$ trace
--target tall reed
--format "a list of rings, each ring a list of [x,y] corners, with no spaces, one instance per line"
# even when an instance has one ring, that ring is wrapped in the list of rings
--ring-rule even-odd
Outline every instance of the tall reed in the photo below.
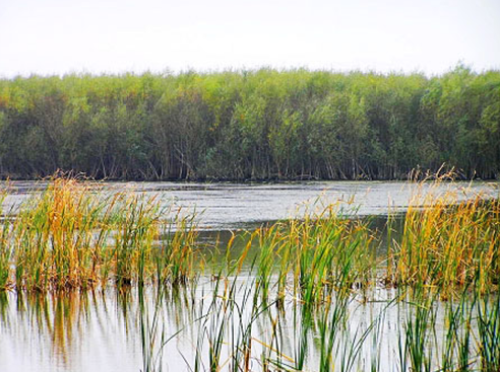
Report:
[[[467,201],[460,201],[457,192],[448,192],[443,195],[435,194],[432,184],[424,197],[417,195],[411,203],[405,215],[405,221],[400,242],[392,240],[389,261],[392,265],[388,270],[388,281],[396,285],[406,285],[418,287],[436,287],[440,289],[443,296],[449,296],[451,291],[476,282],[476,290],[483,293],[499,284],[500,270],[500,203],[498,199],[487,200],[480,194]]]
[[[158,237],[158,227],[160,215],[158,212],[159,207],[153,198],[146,198],[142,195],[130,195],[122,194],[116,204],[116,210],[113,214],[115,218],[111,226],[114,231],[114,249],[115,273],[117,285],[130,285],[135,278],[139,284],[143,284],[147,275],[148,264],[151,260],[150,255],[153,240]]]
[[[480,299],[478,305],[478,331],[479,335],[478,340],[478,347],[481,360],[481,370],[485,372],[498,372],[500,369],[500,293],[496,292]]]
[[[194,276],[194,259],[195,247],[197,244],[198,230],[195,215],[187,216],[182,215],[182,211],[180,209],[175,215],[173,221],[162,225],[163,232],[159,250],[156,255],[157,278],[158,282],[162,283],[169,282],[174,285],[182,284],[186,284],[188,280]],[[199,257],[200,261],[203,257]]]
[[[96,258],[91,249],[94,239],[93,234],[99,223],[99,216],[104,204],[91,196],[86,187],[79,184],[74,179],[56,178],[40,197],[34,197],[29,203],[19,214],[15,224],[16,234],[14,240],[15,248],[16,286],[25,286],[29,289],[45,290],[49,287],[57,289],[67,289],[85,287],[97,281],[94,262]]]
[[[182,284],[193,274],[193,249],[196,238],[194,216],[186,217],[176,216],[172,219],[166,219],[167,211],[162,209],[154,197],[132,192],[120,192],[108,195],[93,191],[96,186],[65,177],[56,177],[42,193],[29,199],[13,221],[7,220],[0,225],[0,288],[11,286],[10,275],[11,266],[15,266],[15,285],[19,288],[43,291],[50,289],[68,290],[92,287],[99,283],[105,286],[110,278],[119,286],[130,285],[133,281],[142,284],[156,276],[158,280]],[[166,237],[159,248],[161,233]]]
[[[360,220],[349,220],[339,217],[336,213],[336,206],[330,206],[316,214],[306,214],[305,219],[301,221],[293,220],[280,229],[281,239],[280,247],[277,251],[281,260],[280,267],[280,278],[285,278],[288,273],[292,275],[293,281],[293,290],[305,304],[310,305],[329,300],[332,291],[349,293],[353,289],[367,287],[373,284],[376,263],[375,250],[372,246],[372,236],[367,223]]]
[[[12,223],[9,217],[4,214],[3,204],[7,194],[5,190],[0,190],[0,291],[9,289],[13,286],[11,268],[12,264],[11,260],[12,254],[12,248],[11,241],[13,232]]]

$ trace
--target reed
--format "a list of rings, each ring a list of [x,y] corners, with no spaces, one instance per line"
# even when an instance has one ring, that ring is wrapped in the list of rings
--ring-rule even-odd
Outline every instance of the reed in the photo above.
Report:
[[[302,370],[304,369],[308,352],[308,348],[313,325],[313,315],[311,311],[298,311],[297,308],[294,308],[294,313],[293,317],[294,323],[294,333],[296,336],[296,340],[294,350],[294,368],[297,370]]]
[[[121,194],[116,205],[116,209],[113,214],[115,217],[111,227],[115,232],[114,237],[114,245],[115,279],[118,286],[125,285],[130,285],[134,279],[142,285],[149,274],[148,269],[153,240],[158,237],[159,232],[158,228],[160,216],[157,203],[155,203],[154,198],[147,198],[142,195],[127,195]]]
[[[257,287],[257,292],[261,293],[264,300],[268,298],[271,285],[271,277],[275,271],[279,252],[282,242],[282,226],[279,222],[268,228],[262,228],[258,230],[259,248],[258,260],[256,265]]]
[[[485,372],[496,372],[500,370],[500,295],[498,292],[482,298],[478,302],[478,314],[477,318],[478,326],[478,347],[481,360],[481,370]]]
[[[115,285],[125,303],[134,284],[139,292],[139,323],[144,371],[160,371],[163,365],[163,351],[169,341],[183,333],[181,325],[167,338],[160,308],[164,302],[189,310],[189,327],[193,332],[193,360],[185,360],[191,371],[305,370],[310,364],[319,371],[343,371],[364,370],[367,363],[373,372],[381,370],[381,354],[377,347],[383,336],[386,311],[396,305],[407,313],[397,321],[397,346],[392,350],[398,357],[400,371],[498,371],[500,367],[500,299],[498,290],[500,209],[498,200],[485,200],[483,195],[461,203],[457,194],[431,195],[424,199],[425,209],[415,199],[408,209],[400,239],[388,234],[388,256],[382,260],[376,257],[379,240],[366,219],[344,219],[335,205],[304,215],[302,219],[278,222],[246,233],[244,247],[235,261],[230,259],[236,235],[228,241],[224,262],[203,276],[204,258],[198,235],[195,215],[185,216],[180,210],[171,219],[155,198],[137,193],[118,193],[106,196],[94,191],[96,187],[70,178],[59,177],[52,180],[47,189],[22,208],[16,219],[5,219],[0,226],[0,289],[8,290],[16,286],[20,304],[24,290],[70,296],[96,286]],[[396,285],[395,295],[368,324],[353,325],[349,323],[353,312],[366,310],[371,295],[382,288],[381,283]],[[148,312],[144,294],[153,282],[156,296],[153,313]],[[440,321],[437,314],[440,306],[444,306],[444,321]],[[6,307],[4,295],[0,302],[0,315]],[[199,287],[199,277],[204,278],[203,287]],[[290,305],[295,313],[289,317]]]
[[[339,297],[332,305],[328,306],[320,320],[319,325],[320,351],[319,372],[328,372],[335,369],[333,362],[334,349],[337,345],[339,336],[345,323],[345,319],[347,314],[347,307],[348,303],[345,298]]]
[[[406,329],[405,340],[406,344],[405,348],[408,354],[412,371],[427,372],[431,371],[433,357],[431,343],[430,339],[432,331],[435,327],[435,320],[433,308],[433,301],[432,300],[413,306],[414,311],[411,315],[406,324],[405,331]]]
[[[249,277],[218,277],[200,287],[198,282],[192,281],[181,287],[157,285],[149,288],[124,286],[118,289],[119,299],[116,304],[122,311],[127,334],[139,340],[143,357],[141,371],[159,371],[173,367],[167,357],[179,351],[185,358],[187,369],[193,371],[344,371],[465,371],[470,370],[497,371],[498,342],[498,298],[496,292],[488,297],[474,296],[474,292],[464,291],[458,302],[443,302],[437,292],[431,297],[423,289],[411,295],[400,292],[391,300],[380,306],[373,316],[367,316],[366,308],[372,304],[358,303],[355,296],[344,296],[341,292],[331,301],[311,307],[287,295],[284,307],[276,307],[277,301],[266,303],[262,301],[256,305],[254,292],[259,288],[255,274],[249,273]],[[63,348],[69,341],[71,329],[85,327],[86,300],[77,301],[84,308],[65,311],[64,299],[78,298],[79,292],[54,293],[54,318],[58,325],[53,330],[48,323],[52,317],[45,294],[28,293],[29,304],[26,313],[31,328],[35,323],[49,332],[59,332],[54,340],[55,346]],[[380,352],[383,334],[392,328],[392,322],[383,330],[387,312],[395,306],[404,311],[405,318],[397,322],[401,352],[400,365],[391,365]],[[131,317],[135,309],[131,296],[135,290],[138,294],[137,317]],[[436,313],[442,305],[446,306],[443,324]],[[383,342],[391,348],[398,341],[389,335]],[[444,335],[443,344],[438,344],[439,331]],[[171,342],[175,338],[181,341],[171,348]],[[183,309],[189,312],[187,317],[182,316]],[[172,308],[172,313],[162,310]],[[60,349],[61,354],[70,352]],[[83,291],[83,296],[92,293]],[[189,351],[191,345],[195,353]]]
[[[139,287],[138,294],[139,312],[138,314],[139,318],[140,336],[143,365],[141,372],[161,372],[163,369],[163,360],[164,350],[169,342],[173,340],[176,336],[182,332],[183,327],[168,337],[165,324],[161,322],[162,301],[164,300],[165,294],[164,288],[158,286],[154,293],[154,308],[152,313],[145,303],[146,299],[143,287]]]
[[[355,288],[365,288],[373,284],[375,264],[375,251],[372,246],[372,237],[367,222],[359,220],[349,220],[338,217],[335,206],[330,206],[315,214],[307,214],[303,221],[292,220],[289,224],[284,225],[278,232],[282,236],[279,240],[280,247],[277,251],[280,261],[280,273],[278,278],[282,281],[290,274],[293,278],[293,292],[298,295],[303,303],[311,305],[330,300],[332,290],[346,294]],[[274,227],[269,230],[270,234],[274,234]],[[285,287],[283,282],[279,282],[280,288]]]
[[[15,285],[19,288],[38,291],[83,289],[93,287],[97,284],[106,285],[111,278],[118,286],[131,285],[134,281],[141,285],[155,278],[160,281],[169,281],[175,284],[184,284],[193,274],[193,251],[197,235],[193,216],[187,217],[175,216],[172,221],[165,219],[166,211],[160,208],[154,197],[148,197],[142,194],[121,192],[108,196],[93,191],[97,186],[64,177],[55,177],[42,194],[34,196],[24,205],[14,220],[6,219],[0,226],[0,289],[7,289]],[[15,266],[15,282],[11,280],[11,268]],[[161,232],[167,237],[158,248]]]
[[[167,211],[161,209],[155,198],[133,193],[117,193],[107,197],[94,192],[89,185],[70,178],[56,177],[42,194],[32,198],[13,221],[7,219],[0,227],[0,288],[6,289],[15,285],[19,288],[44,291],[49,289],[66,290],[104,285],[111,279],[119,286],[155,281],[183,286],[198,273],[204,262],[203,255],[196,255],[198,244],[195,215],[185,216],[180,211],[170,220],[166,220]],[[253,258],[249,251],[256,245],[258,249],[255,263],[258,291],[265,300],[273,293],[281,300],[290,289],[302,303],[311,305],[329,301],[332,291],[348,294],[356,290],[366,291],[377,283],[376,275],[383,267],[376,256],[376,233],[370,229],[367,220],[348,220],[339,216],[339,205],[331,205],[316,213],[306,213],[303,219],[280,222],[257,230],[249,236],[248,244],[234,264],[228,262],[227,272],[241,272],[245,260]],[[465,202],[459,202],[457,194],[435,195],[431,192],[424,200],[425,208],[418,208],[420,201],[416,197],[406,212],[401,240],[391,239],[390,232],[385,282],[398,286],[438,288],[442,296],[449,297],[452,291],[474,282],[474,289],[480,293],[497,287],[500,274],[500,201],[485,200],[482,195]],[[13,266],[15,271],[15,281],[11,275]],[[229,251],[234,238],[228,244]]]
[[[188,280],[194,276],[194,260],[195,248],[197,244],[198,231],[195,219],[195,215],[189,216],[182,216],[180,209],[175,216],[173,222],[162,225],[163,232],[160,250],[156,256],[157,280],[162,283],[170,282],[174,285],[182,284],[186,284]],[[202,262],[202,256],[198,259]]]
[[[12,247],[10,243],[12,238],[13,231],[12,226],[12,221],[5,214],[3,210],[3,203],[7,194],[5,190],[0,190],[0,219],[2,220],[0,223],[0,291],[5,291],[13,287],[11,268]]]
[[[390,266],[387,272],[387,281],[395,285],[406,285],[416,287],[440,288],[442,296],[450,296],[453,291],[468,285],[472,282],[476,283],[475,290],[483,294],[492,287],[498,287],[500,275],[500,259],[499,255],[500,241],[500,203],[498,199],[486,200],[484,195],[476,195],[473,199],[461,202],[458,194],[449,192],[443,195],[436,195],[431,189],[423,199],[419,194],[414,198],[405,215],[405,221],[400,242],[392,241],[389,259]]]
[[[98,228],[99,222],[99,216],[104,204],[91,196],[86,186],[80,185],[74,179],[58,178],[51,183],[46,191],[39,197],[34,197],[17,217],[15,224],[15,233],[14,242],[16,274],[16,285],[20,287],[24,286],[29,289],[45,290],[50,287],[56,289],[64,289],[83,288],[93,284],[96,280],[96,275],[94,261],[96,257],[92,249],[94,229]]]

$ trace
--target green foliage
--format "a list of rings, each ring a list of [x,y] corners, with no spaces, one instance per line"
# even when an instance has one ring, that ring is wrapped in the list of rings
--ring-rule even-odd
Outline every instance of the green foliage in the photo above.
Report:
[[[301,69],[284,71],[267,69],[199,74],[191,71],[177,75],[67,75],[63,77],[32,77],[0,80],[0,177],[29,178],[51,175],[58,169],[83,172],[92,177],[118,179],[234,179],[404,179],[413,168],[435,171],[444,163],[459,170],[464,178],[497,178],[500,165],[500,75],[499,71],[488,71],[478,74],[461,65],[441,76],[429,78],[419,74],[336,73]]]

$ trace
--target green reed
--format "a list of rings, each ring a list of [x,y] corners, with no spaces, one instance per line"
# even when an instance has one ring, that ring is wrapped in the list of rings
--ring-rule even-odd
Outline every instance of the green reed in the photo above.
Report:
[[[489,295],[478,300],[478,313],[477,318],[479,338],[477,342],[481,361],[481,370],[485,372],[496,372],[500,370],[500,294],[497,292]]]
[[[315,214],[307,214],[303,221],[293,220],[288,223],[276,224],[264,231],[261,240],[260,258],[258,264],[259,279],[269,288],[269,278],[273,273],[278,272],[278,281],[279,293],[284,293],[288,279],[292,279],[293,292],[298,295],[305,304],[312,305],[323,301],[327,301],[332,290],[349,292],[353,287],[366,287],[373,284],[375,263],[375,251],[372,246],[372,236],[366,222],[356,220],[350,221],[336,216],[334,207],[329,207],[319,213]]]
[[[155,257],[156,261],[157,281],[161,283],[171,282],[173,285],[184,284],[194,276],[194,259],[195,247],[197,244],[198,231],[195,219],[195,215],[189,216],[183,216],[179,210],[175,215],[173,223],[164,224],[160,250]],[[200,266],[203,259],[199,256]]]
[[[6,196],[6,192],[0,189],[0,216],[3,220],[0,225],[0,292],[11,288],[13,284],[11,276],[11,267],[12,247],[11,242],[13,231],[12,221],[4,214],[3,205]]]
[[[157,287],[154,296],[154,306],[152,316],[148,307],[145,303],[144,287],[139,286],[138,292],[140,337],[143,360],[143,366],[140,372],[161,372],[163,369],[163,359],[164,349],[170,341],[171,341],[184,329],[181,329],[169,336],[167,334],[165,324],[161,322],[161,316],[162,302],[165,296],[165,292],[163,287]]]
[[[329,304],[326,309],[318,324],[320,343],[320,351],[319,372],[328,372],[334,370],[335,368],[333,363],[334,349],[337,345],[339,336],[345,323],[347,312],[348,301],[343,295],[334,301],[333,304]]]
[[[129,327],[137,327],[137,336],[131,328],[127,328],[127,334],[139,341],[143,355],[142,371],[158,371],[173,367],[166,356],[178,351],[184,356],[188,370],[197,371],[356,371],[466,371],[471,370],[496,371],[498,329],[498,297],[474,297],[472,291],[464,291],[458,300],[443,302],[438,292],[431,296],[423,290],[412,294],[397,293],[383,304],[377,305],[373,315],[368,316],[365,311],[374,304],[356,301],[357,297],[339,292],[331,301],[319,304],[314,308],[293,299],[291,292],[286,295],[283,306],[277,306],[278,302],[254,302],[263,295],[253,293],[259,288],[256,277],[251,272],[249,277],[217,277],[200,287],[200,282],[191,281],[180,287],[156,285],[151,287],[139,286],[135,288],[128,286],[120,287],[118,304]],[[52,308],[48,304],[46,294],[28,293],[28,299],[38,298],[33,302],[38,309],[30,309],[26,312],[37,318],[48,332],[60,332],[49,338],[61,349],[67,342],[75,322],[85,321],[85,311],[69,306],[83,294],[88,297],[90,291],[54,293]],[[395,343],[400,342],[400,364],[391,364],[380,352],[387,312],[394,310],[394,306],[403,311],[404,316],[396,323],[399,330],[398,338],[387,337],[388,346],[394,348]],[[138,294],[137,317],[131,317],[134,308],[131,294],[135,289]],[[439,306],[445,306],[443,321],[437,318]],[[57,325],[55,329],[45,323],[53,318]],[[360,324],[352,321],[362,315]],[[186,309],[190,313],[183,317],[181,312]],[[172,346],[174,338],[182,342]],[[172,314],[162,311],[172,307]],[[87,306],[82,299],[79,306]]]
[[[117,285],[130,285],[135,278],[139,284],[143,284],[148,275],[147,270],[148,263],[150,262],[150,255],[153,240],[158,237],[158,227],[160,215],[158,209],[158,204],[154,202],[154,198],[146,198],[141,195],[122,195],[122,199],[117,202],[117,209],[114,213],[115,219],[111,226],[115,232],[114,237],[114,242],[115,272]]]

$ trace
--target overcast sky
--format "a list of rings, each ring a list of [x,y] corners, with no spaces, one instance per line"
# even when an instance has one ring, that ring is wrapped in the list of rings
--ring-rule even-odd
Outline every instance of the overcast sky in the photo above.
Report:
[[[158,72],[194,69],[202,71],[269,66],[277,68],[304,67],[312,69],[398,71],[437,74],[447,71],[461,61],[479,71],[490,68],[500,68],[500,0],[251,0],[0,0],[0,76],[62,74],[70,72],[115,73],[127,71],[141,72],[147,70]]]

